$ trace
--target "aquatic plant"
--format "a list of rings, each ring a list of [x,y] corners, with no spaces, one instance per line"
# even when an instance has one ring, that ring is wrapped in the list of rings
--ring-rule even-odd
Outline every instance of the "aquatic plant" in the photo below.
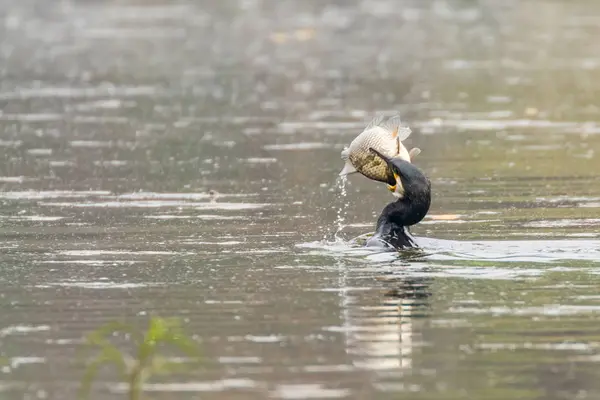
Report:
[[[131,325],[118,322],[110,323],[98,329],[87,336],[84,350],[97,349],[98,353],[93,359],[88,360],[79,394],[80,399],[88,398],[94,380],[101,369],[110,365],[116,368],[119,377],[127,386],[128,400],[140,400],[144,384],[153,376],[192,371],[200,365],[201,357],[200,348],[196,342],[184,334],[179,319],[152,317],[145,332],[138,331]],[[111,342],[110,338],[120,333],[126,335],[134,341],[134,354],[130,355]],[[179,359],[175,361],[159,354],[157,354],[166,345],[173,347],[183,353],[186,357],[185,363]]]

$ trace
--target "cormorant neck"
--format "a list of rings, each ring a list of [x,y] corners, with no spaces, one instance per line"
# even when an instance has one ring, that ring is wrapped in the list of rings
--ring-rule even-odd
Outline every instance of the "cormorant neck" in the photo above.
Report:
[[[423,176],[424,180],[412,181],[405,186],[405,191],[404,196],[400,199],[387,205],[383,210],[380,216],[380,220],[384,219],[394,224],[401,226],[411,226],[416,224],[422,220],[428,212],[431,203],[430,182]],[[380,221],[377,222],[379,226]]]
[[[394,202],[388,204],[383,210],[377,222],[376,232],[371,241],[368,245],[377,245],[377,243],[391,246],[397,249],[415,247],[417,246],[409,235],[407,227],[417,224],[424,218],[429,209],[431,201],[430,182],[422,173],[413,171],[411,178],[402,181],[404,189],[404,193],[403,197]]]

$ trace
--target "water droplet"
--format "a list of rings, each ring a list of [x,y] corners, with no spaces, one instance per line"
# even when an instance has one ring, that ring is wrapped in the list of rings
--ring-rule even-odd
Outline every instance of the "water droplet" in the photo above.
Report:
[[[346,200],[347,194],[346,186],[347,182],[347,176],[342,176],[337,179],[337,188],[340,194],[339,197],[341,200],[342,204],[338,206],[337,212],[336,223],[337,228],[333,238],[337,241],[343,241],[341,234],[342,230],[343,230],[346,217],[348,204]]]

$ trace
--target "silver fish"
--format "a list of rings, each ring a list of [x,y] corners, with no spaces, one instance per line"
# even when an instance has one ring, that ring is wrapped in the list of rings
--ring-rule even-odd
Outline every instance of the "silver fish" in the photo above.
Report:
[[[376,117],[368,124],[361,134],[354,139],[347,148],[342,151],[341,158],[345,161],[345,165],[339,175],[342,176],[358,172],[371,179],[383,182],[393,181],[393,177],[386,163],[379,157],[368,149],[373,148],[382,154],[389,157],[399,157],[409,162],[422,151],[418,148],[414,148],[409,152],[402,143],[411,133],[410,128],[402,126],[401,118],[396,115],[385,121],[383,116]]]

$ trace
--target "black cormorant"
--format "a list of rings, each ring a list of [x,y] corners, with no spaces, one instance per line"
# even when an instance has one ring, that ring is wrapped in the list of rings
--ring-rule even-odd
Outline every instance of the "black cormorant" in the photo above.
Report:
[[[391,173],[388,179],[388,189],[394,193],[399,198],[385,207],[378,218],[375,233],[367,242],[366,246],[383,247],[397,250],[401,249],[417,247],[407,228],[418,223],[425,217],[429,209],[431,201],[431,185],[429,180],[418,167],[400,158],[391,158],[383,155],[370,147],[371,151],[379,156],[387,163]]]

